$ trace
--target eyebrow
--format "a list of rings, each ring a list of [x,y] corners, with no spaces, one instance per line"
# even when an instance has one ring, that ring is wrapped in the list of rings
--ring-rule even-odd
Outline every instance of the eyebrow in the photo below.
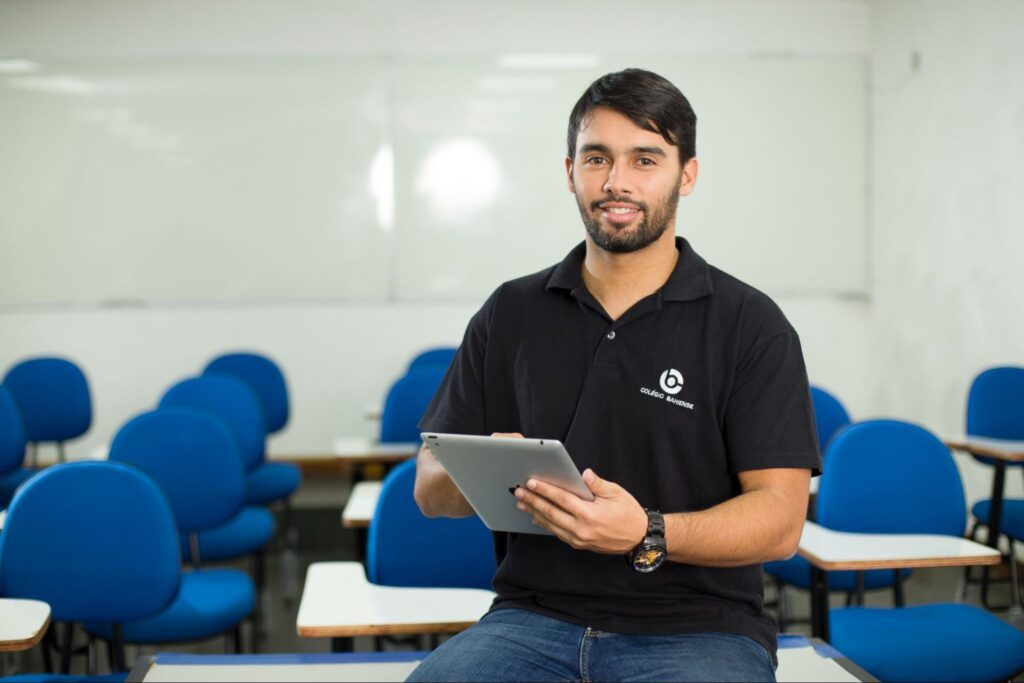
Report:
[[[640,146],[630,149],[631,153],[636,154],[648,154],[663,157],[667,156],[664,150],[656,146]],[[579,153],[584,154],[590,152],[597,152],[611,156],[611,150],[606,145],[595,143],[590,143],[581,146]]]

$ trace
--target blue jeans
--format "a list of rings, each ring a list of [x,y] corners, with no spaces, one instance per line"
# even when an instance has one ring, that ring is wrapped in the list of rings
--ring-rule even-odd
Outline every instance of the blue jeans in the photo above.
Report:
[[[603,632],[524,610],[508,608],[487,613],[477,624],[447,641],[425,659],[411,674],[407,681],[775,681],[775,672],[770,655],[764,647],[748,637],[724,633],[665,635],[632,635]]]

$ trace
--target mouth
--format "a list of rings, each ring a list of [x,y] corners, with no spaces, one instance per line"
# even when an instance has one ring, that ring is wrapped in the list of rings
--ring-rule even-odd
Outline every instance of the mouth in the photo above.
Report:
[[[639,205],[626,202],[607,201],[598,204],[597,208],[601,210],[601,216],[610,223],[620,225],[627,224],[637,219],[643,211]]]

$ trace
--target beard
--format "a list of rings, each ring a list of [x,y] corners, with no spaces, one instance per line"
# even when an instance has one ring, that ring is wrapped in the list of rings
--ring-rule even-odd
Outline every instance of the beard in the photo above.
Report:
[[[589,209],[585,207],[579,195],[576,195],[579,211],[587,232],[598,247],[612,253],[628,253],[637,251],[646,247],[660,238],[669,225],[673,224],[679,199],[678,194],[682,180],[681,174],[674,189],[658,202],[653,213],[646,203],[626,198],[607,196],[591,203]],[[600,204],[610,201],[619,201],[634,204],[643,212],[643,218],[635,228],[631,229],[627,226],[602,226],[601,218],[595,218],[593,212],[599,210]]]

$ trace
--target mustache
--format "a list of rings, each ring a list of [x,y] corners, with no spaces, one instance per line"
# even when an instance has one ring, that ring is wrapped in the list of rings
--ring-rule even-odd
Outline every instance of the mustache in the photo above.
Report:
[[[648,208],[646,203],[634,200],[626,197],[607,196],[601,199],[591,202],[591,210],[598,210],[603,204],[611,202],[616,202],[628,204],[636,206],[646,213]]]

